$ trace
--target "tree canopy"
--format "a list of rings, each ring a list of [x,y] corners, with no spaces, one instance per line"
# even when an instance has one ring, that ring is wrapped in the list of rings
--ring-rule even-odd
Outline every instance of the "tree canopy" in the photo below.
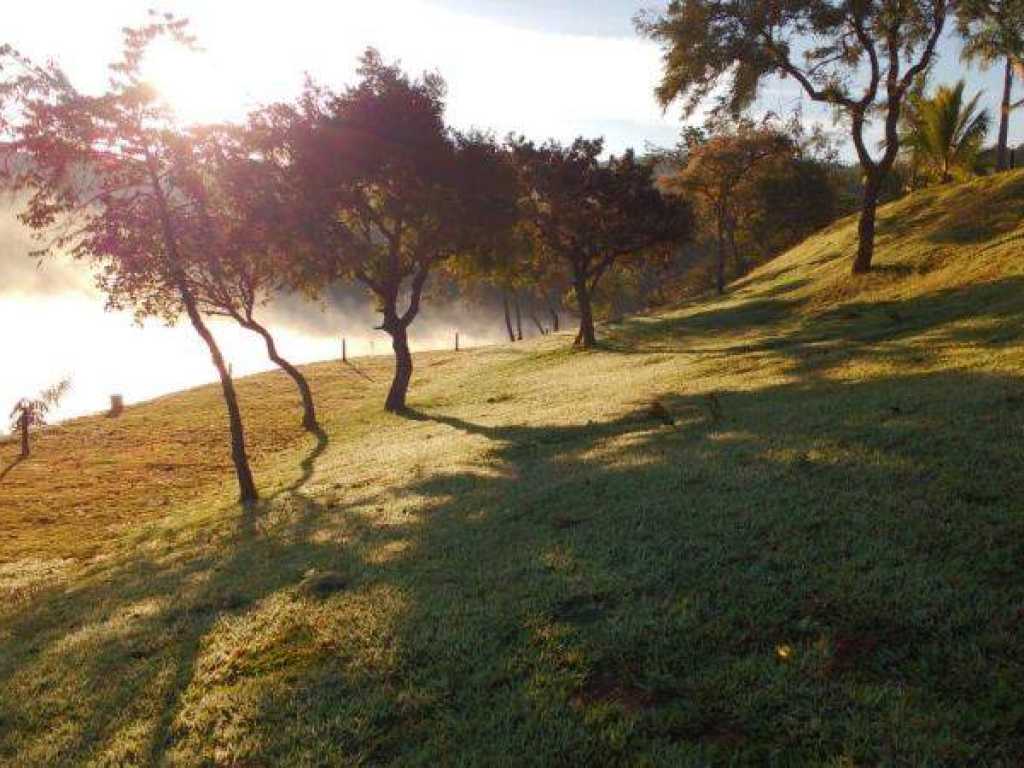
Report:
[[[360,82],[339,94],[310,82],[296,104],[271,106],[258,121],[270,141],[266,155],[287,170],[294,195],[292,210],[296,233],[305,240],[310,268],[298,275],[298,286],[317,292],[336,280],[356,280],[373,294],[382,318],[380,328],[391,336],[398,366],[386,406],[391,411],[403,411],[413,365],[408,344],[408,329],[418,315],[427,278],[438,265],[454,255],[487,249],[516,221],[514,177],[498,144],[486,134],[453,132],[444,124],[445,84],[439,76],[428,73],[415,80],[371,49],[364,54],[359,70]]]
[[[898,154],[900,115],[904,100],[919,75],[927,69],[943,31],[951,4],[949,0],[790,0],[781,3],[774,0],[673,0],[665,13],[637,17],[638,28],[663,46],[664,73],[656,92],[663,106],[681,99],[688,115],[722,86],[718,108],[737,115],[754,102],[769,77],[793,78],[811,99],[834,107],[849,117],[853,142],[866,179],[859,248],[853,267],[855,273],[869,271],[873,252],[876,211],[879,191]],[[867,123],[881,111],[886,140],[881,157],[874,157],[864,135]]]
[[[640,161],[632,151],[602,161],[603,141],[579,138],[567,147],[554,141],[539,145],[524,139],[513,139],[512,152],[520,175],[522,211],[534,241],[538,257],[546,260],[549,269],[565,269],[572,286],[581,320],[579,340],[584,347],[593,347],[596,343],[591,297],[604,276],[621,261],[654,248],[678,245],[690,236],[693,216],[687,204],[666,199],[655,186],[653,164]]]

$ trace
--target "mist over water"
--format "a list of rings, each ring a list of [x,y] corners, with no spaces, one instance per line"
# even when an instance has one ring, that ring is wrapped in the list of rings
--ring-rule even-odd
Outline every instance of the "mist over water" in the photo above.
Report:
[[[7,415],[19,397],[32,396],[65,377],[71,378],[71,390],[53,417],[54,421],[107,410],[111,394],[121,394],[129,405],[179,390],[216,381],[216,373],[204,344],[186,321],[170,327],[154,319],[139,327],[130,313],[104,311],[104,296],[93,287],[92,278],[86,267],[57,257],[40,265],[27,255],[36,246],[8,207],[0,213],[0,323],[3,351],[0,366],[0,433],[7,430]],[[321,306],[298,296],[287,296],[262,309],[261,317],[274,334],[282,355],[297,364],[340,358],[342,336],[346,337],[349,357],[391,354],[390,337],[373,328],[380,321],[369,298],[356,289],[334,290]],[[456,329],[463,347],[501,342],[504,337],[499,313],[425,298],[424,309],[409,331],[413,351],[452,348]],[[261,338],[231,322],[213,319],[210,325],[236,377],[273,369]]]

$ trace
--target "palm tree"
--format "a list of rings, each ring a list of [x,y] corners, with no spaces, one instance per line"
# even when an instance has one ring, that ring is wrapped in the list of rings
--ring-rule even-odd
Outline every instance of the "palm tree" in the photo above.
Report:
[[[910,105],[907,135],[903,137],[904,146],[913,154],[914,162],[929,169],[945,183],[953,180],[955,174],[970,174],[976,170],[978,158],[991,125],[991,116],[987,109],[979,109],[978,104],[982,93],[965,102],[965,82],[961,79],[955,86],[939,86],[933,96],[915,98]]]
[[[1015,71],[1024,71],[1024,0],[961,0],[957,10],[958,29],[965,42],[961,55],[964,62],[980,64],[986,70],[1002,60],[1005,69],[1003,93],[1001,103],[999,134],[997,148],[997,171],[1007,170],[1009,166],[1008,149],[1009,124],[1011,112],[1024,103],[1024,98],[1014,103],[1012,97]]]
[[[21,459],[28,458],[30,451],[29,434],[32,427],[45,425],[49,413],[53,408],[57,407],[70,388],[70,379],[64,379],[57,384],[46,389],[36,398],[23,398],[16,403],[10,415],[11,425],[11,432],[16,431],[20,433],[21,441]]]

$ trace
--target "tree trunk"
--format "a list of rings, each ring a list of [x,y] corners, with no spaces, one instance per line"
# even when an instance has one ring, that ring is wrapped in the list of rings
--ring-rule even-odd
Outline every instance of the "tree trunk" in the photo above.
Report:
[[[279,354],[274,339],[266,328],[254,320],[248,319],[243,322],[244,327],[260,335],[264,339],[269,359],[292,378],[299,392],[303,406],[303,427],[309,432],[318,432],[320,428],[316,418],[314,401],[308,382],[298,369]]]
[[[516,322],[517,336],[517,341],[523,341],[523,336],[522,317],[520,301],[518,290],[513,295]]]
[[[560,319],[557,304],[551,299],[550,295],[545,295],[545,300],[552,322],[552,332],[556,333],[560,331]]]
[[[732,258],[737,277],[745,275],[747,271],[747,267],[745,259],[740,254],[736,243],[735,234],[736,227],[735,223],[731,221],[727,228],[727,236]]]
[[[244,431],[236,391],[220,350],[212,334],[203,319],[194,296],[189,286],[182,263],[166,199],[154,159],[147,152],[147,164],[163,232],[166,259],[174,282],[192,326],[206,345],[219,377],[229,419],[232,457],[239,489],[240,502],[245,505],[253,504],[259,497],[250,468],[244,441]]]
[[[529,316],[537,328],[541,336],[547,335],[547,330],[542,324],[539,320],[535,312],[531,311]]]
[[[246,505],[254,503],[259,498],[248,461],[244,438],[244,432],[236,390],[218,345],[202,318],[190,295],[189,300],[185,301],[187,313],[193,326],[206,345],[219,376],[224,400],[228,411],[233,463],[236,471],[240,501]]]
[[[1012,93],[1014,81],[1014,71],[1012,58],[1007,57],[1004,81],[1004,86],[1001,105],[1000,120],[997,149],[997,171],[1002,172],[1009,169],[1008,143]]]
[[[18,420],[19,424],[21,440],[21,458],[29,458],[30,452],[29,419],[28,411],[23,410]]]
[[[585,277],[577,277],[574,281],[574,289],[580,314],[580,326],[576,344],[588,349],[594,348],[596,344],[596,335],[593,317],[590,292]]]
[[[723,226],[720,222],[717,229],[717,254],[716,277],[716,287],[718,295],[723,295],[725,291],[725,277],[726,247],[724,230]]]
[[[413,362],[408,343],[407,326],[398,321],[396,324],[385,329],[391,335],[395,359],[395,372],[393,382],[386,401],[385,408],[389,413],[403,413],[406,409],[406,398],[413,371]]]
[[[859,234],[858,251],[854,262],[852,271],[855,275],[868,273],[871,269],[874,250],[877,210],[882,181],[886,172],[879,169],[869,173],[866,181],[859,225]]]
[[[512,325],[510,307],[507,292],[503,291],[502,295],[503,299],[504,317],[506,327],[510,342],[514,343],[516,340],[514,330]]]

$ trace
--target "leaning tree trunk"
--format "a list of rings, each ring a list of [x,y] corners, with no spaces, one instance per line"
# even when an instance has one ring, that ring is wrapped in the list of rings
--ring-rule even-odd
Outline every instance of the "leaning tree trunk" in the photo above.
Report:
[[[274,339],[267,329],[253,319],[247,319],[242,321],[243,326],[261,336],[264,340],[269,358],[293,380],[299,392],[303,406],[303,427],[309,432],[318,432],[320,428],[316,418],[314,401],[308,382],[298,369],[279,354]]]
[[[187,289],[179,286],[185,308],[193,327],[206,345],[219,377],[223,396],[228,412],[233,462],[239,487],[240,501],[244,504],[252,504],[259,499],[249,464],[245,446],[244,431],[236,392],[231,376],[218,345],[202,318],[191,294]]]
[[[516,340],[511,318],[510,306],[507,292],[503,291],[502,295],[503,299],[504,319],[507,332],[510,342],[514,343]]]
[[[1012,58],[1007,57],[1001,106],[997,151],[997,172],[1007,171],[1010,167],[1008,145],[1012,93],[1014,82],[1014,67]]]
[[[407,326],[399,320],[385,328],[392,338],[392,343],[395,356],[395,372],[393,382],[386,400],[385,409],[392,413],[403,413],[406,409],[406,398],[413,371],[413,362],[408,342]]]
[[[522,317],[520,300],[518,290],[513,295],[517,335],[517,341],[523,341],[523,334]]]
[[[574,282],[574,290],[580,314],[580,325],[576,343],[586,349],[590,349],[596,347],[596,334],[593,316],[591,297],[585,276],[577,276]]]
[[[231,439],[232,458],[239,488],[240,502],[246,505],[256,502],[259,497],[253,478],[245,447],[244,432],[237,396],[232,379],[216,341],[203,319],[186,277],[182,263],[167,202],[154,160],[147,152],[147,165],[163,233],[167,265],[187,315],[194,329],[206,345],[220,380],[223,396],[228,413]]]
[[[882,183],[887,172],[880,169],[875,169],[867,174],[858,232],[859,234],[858,251],[853,266],[853,274],[865,274],[871,270],[874,250],[877,212]]]

